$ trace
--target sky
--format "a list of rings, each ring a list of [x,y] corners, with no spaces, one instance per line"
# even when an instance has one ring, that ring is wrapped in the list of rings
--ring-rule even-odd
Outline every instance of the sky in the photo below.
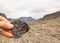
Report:
[[[30,16],[36,19],[42,18],[44,15],[58,11],[60,11],[60,0],[0,0],[0,13],[5,13],[6,14],[8,18],[13,18],[26,17],[30,17]]]

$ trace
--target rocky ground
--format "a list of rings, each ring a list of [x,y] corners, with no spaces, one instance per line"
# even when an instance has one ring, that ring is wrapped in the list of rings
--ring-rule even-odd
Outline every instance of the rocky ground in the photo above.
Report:
[[[28,23],[30,27],[29,33],[28,31],[26,34],[25,34],[20,38],[16,39],[12,38],[8,38],[4,36],[0,36],[0,43],[60,43],[60,13],[59,16],[57,16],[51,19],[50,18],[46,20],[47,19],[43,20],[39,20],[34,22]],[[57,15],[57,14],[56,13],[56,15]]]

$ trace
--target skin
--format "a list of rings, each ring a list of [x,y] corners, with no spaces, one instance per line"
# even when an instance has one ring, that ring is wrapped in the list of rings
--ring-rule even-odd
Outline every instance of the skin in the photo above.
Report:
[[[13,25],[11,24],[10,23],[8,20],[1,16],[0,17],[0,34],[7,37],[12,38],[13,36],[11,29],[13,28]]]

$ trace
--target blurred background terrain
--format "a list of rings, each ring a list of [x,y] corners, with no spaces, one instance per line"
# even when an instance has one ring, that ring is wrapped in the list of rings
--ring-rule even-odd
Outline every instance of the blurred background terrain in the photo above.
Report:
[[[0,35],[0,43],[60,43],[60,0],[0,0],[0,13],[2,13],[6,14],[9,19],[9,20],[13,21],[18,18],[19,18],[19,20],[26,22],[27,22],[30,27],[30,30],[20,38],[16,39],[12,38],[8,38],[4,36]]]
[[[60,43],[60,11],[58,11],[53,13],[52,13],[48,15],[45,15],[44,17],[37,20],[33,22],[28,22],[29,26],[30,26],[30,30],[25,34],[21,37],[17,39],[12,38],[8,38],[4,36],[0,35],[0,43]]]

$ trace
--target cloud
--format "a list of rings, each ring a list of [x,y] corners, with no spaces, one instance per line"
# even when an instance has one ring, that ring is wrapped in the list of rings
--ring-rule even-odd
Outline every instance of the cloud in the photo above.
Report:
[[[0,12],[4,12],[7,16],[13,18],[17,18],[23,16],[27,16],[25,17],[30,16],[37,19],[42,17],[47,14],[50,13],[60,10],[60,1],[54,0],[0,0]]]

